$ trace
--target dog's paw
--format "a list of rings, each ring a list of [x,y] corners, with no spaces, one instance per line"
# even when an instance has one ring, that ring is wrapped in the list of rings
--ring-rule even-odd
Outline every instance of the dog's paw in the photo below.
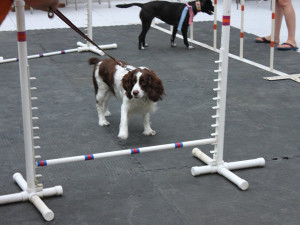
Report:
[[[126,140],[128,138],[128,134],[123,133],[119,133],[118,136],[118,138],[122,140]]]
[[[145,130],[143,133],[144,135],[149,136],[154,136],[156,133],[156,131],[155,131],[151,129],[152,130]]]
[[[105,116],[111,116],[111,115],[110,111],[107,110],[104,115]]]
[[[194,47],[193,46],[189,46],[186,48],[190,49],[194,49]]]
[[[173,42],[171,42],[171,47],[177,47],[177,44]]]
[[[145,48],[143,45],[140,49],[139,47],[139,50],[147,50],[145,45]],[[147,45],[147,47],[148,47],[148,46]]]
[[[102,126],[108,126],[111,124],[106,120],[99,120],[99,125]]]

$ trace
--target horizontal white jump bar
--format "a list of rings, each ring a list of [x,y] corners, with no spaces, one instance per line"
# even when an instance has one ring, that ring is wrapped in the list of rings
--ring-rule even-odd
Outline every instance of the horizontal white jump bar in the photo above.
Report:
[[[177,148],[190,147],[199,145],[203,145],[212,144],[216,142],[216,138],[207,138],[209,139],[204,139],[191,141],[174,143],[161,145],[151,146],[147,147],[137,148],[107,152],[106,152],[84,155],[54,159],[45,160],[37,162],[36,161],[36,165],[39,167],[58,164],[68,163],[73,162],[90,160],[110,157],[127,155],[143,153],[173,149]]]
[[[71,53],[76,52],[92,51],[96,51],[97,50],[102,53],[104,54],[103,52],[97,49],[93,45],[93,48],[87,47],[80,47],[72,49],[58,51],[46,53],[37,54],[28,56],[28,59],[40,58],[45,57],[56,55]],[[0,64],[3,63],[16,62],[20,60],[17,58],[12,58],[6,59],[0,58]],[[117,44],[113,43],[115,44],[101,45],[99,45],[100,48],[105,50],[106,49],[117,48]]]

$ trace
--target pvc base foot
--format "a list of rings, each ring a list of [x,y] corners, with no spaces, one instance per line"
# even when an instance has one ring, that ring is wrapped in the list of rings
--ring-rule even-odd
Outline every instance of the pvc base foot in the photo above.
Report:
[[[19,193],[11,194],[0,196],[0,204],[4,204],[20,202],[29,201],[34,204],[37,209],[39,210],[43,217],[46,221],[50,221],[54,219],[54,214],[52,210],[47,207],[45,203],[40,198],[54,196],[58,196],[63,194],[63,191],[62,186],[57,186],[50,188],[43,189],[40,191],[33,192],[29,192],[25,189],[27,189],[27,183],[23,177],[20,173],[14,173],[13,178],[23,191]]]
[[[248,182],[242,179],[229,170],[242,169],[253,167],[262,167],[266,164],[264,158],[260,158],[249,160],[240,161],[227,163],[226,162],[219,165],[217,165],[215,161],[204,153],[199,149],[198,148],[194,148],[192,152],[193,155],[208,165],[204,166],[199,166],[193,167],[191,168],[191,172],[192,176],[198,176],[203,174],[214,173],[218,173],[226,178],[236,185],[242,190],[246,190],[249,186]]]
[[[105,53],[94,46],[87,44],[85,44],[81,42],[77,42],[78,50],[78,52],[82,52],[87,51],[92,52],[101,56],[104,56],[105,54]],[[100,48],[104,50],[108,49],[112,49],[117,48],[117,44],[115,43],[113,44],[103,45],[99,45]]]

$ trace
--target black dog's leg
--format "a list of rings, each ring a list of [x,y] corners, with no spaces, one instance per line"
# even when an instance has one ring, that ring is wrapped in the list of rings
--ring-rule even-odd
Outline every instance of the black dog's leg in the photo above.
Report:
[[[150,28],[152,20],[153,20],[154,16],[143,10],[142,9],[140,13],[140,17],[142,24],[142,31],[140,35],[139,36],[139,46],[138,46],[140,50],[143,49],[148,46],[145,42],[146,35]]]
[[[141,50],[148,46],[145,42],[145,38],[148,31],[150,29],[151,23],[143,23],[142,26],[142,31],[139,36],[139,44],[138,48]]]
[[[175,39],[177,32],[177,26],[173,26],[173,30],[171,38],[171,47],[176,47],[177,45],[175,43]]]
[[[183,34],[184,43],[188,49],[191,49],[195,47],[189,45],[187,38],[188,28],[188,26],[183,26],[182,29],[182,36]]]
[[[142,40],[142,47],[145,47],[143,49],[146,47],[148,47],[148,45],[145,41],[146,35],[149,30],[151,26],[151,22],[150,24],[147,24],[145,28],[145,32]]]

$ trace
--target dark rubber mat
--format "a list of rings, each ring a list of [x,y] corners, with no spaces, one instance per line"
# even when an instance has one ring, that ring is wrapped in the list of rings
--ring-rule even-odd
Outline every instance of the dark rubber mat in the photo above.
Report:
[[[55,212],[55,220],[49,224],[70,224],[74,225],[93,224],[123,225],[127,224],[140,225],[181,225],[185,224],[224,225],[240,224],[245,225],[261,224],[272,225],[297,225],[300,220],[300,147],[299,143],[300,123],[300,84],[290,80],[267,82],[263,77],[276,75],[230,58],[229,63],[224,160],[229,162],[264,157],[266,161],[266,167],[235,171],[237,175],[248,181],[250,185],[248,190],[242,191],[223,177],[216,174],[193,177],[190,172],[191,167],[204,164],[191,156],[192,147],[130,156],[125,156],[39,168],[37,172],[42,174],[44,187],[63,185],[64,196],[43,199],[49,208]],[[213,63],[219,58],[217,53],[195,45],[195,50],[186,50],[181,39],[175,39],[178,47],[170,48],[169,35],[151,27],[147,37],[148,49],[139,51],[137,38],[141,29],[140,25],[93,28],[94,41],[99,44],[118,43],[118,49],[108,50],[110,54],[135,66],[145,66],[156,71],[164,83],[166,95],[158,105],[158,111],[151,117],[152,127],[158,133],[152,137],[143,136],[142,119],[136,115],[129,124],[129,139],[121,142],[117,137],[120,117],[120,104],[113,98],[109,104],[112,116],[108,118],[111,124],[108,128],[99,127],[92,82],[92,68],[86,61],[95,54],[89,53],[74,53],[29,60],[30,74],[38,79],[31,81],[31,86],[39,88],[32,91],[32,95],[39,98],[31,104],[40,108],[32,113],[40,119],[33,122],[41,128],[34,133],[41,138],[34,142],[41,147],[35,153],[45,159],[80,155],[209,138],[214,131],[212,127],[213,102],[217,64]],[[18,63],[0,63],[0,195],[9,194],[21,191],[12,178],[13,173],[20,172],[25,176],[24,152]],[[76,48],[76,41],[82,41],[80,37],[69,29],[27,31],[28,55]],[[1,225],[22,224],[26,225],[45,224],[39,212],[28,202],[0,206]],[[244,58],[269,66],[269,46],[254,43],[254,36],[246,33]],[[275,50],[275,69],[290,74],[299,72],[299,52],[280,52]],[[1,56],[8,58],[17,57],[16,32],[1,32]],[[212,22],[199,22],[194,25],[195,40],[212,45]],[[239,51],[239,30],[231,28],[230,52],[237,55]],[[203,145],[202,150],[208,154],[212,147]]]

